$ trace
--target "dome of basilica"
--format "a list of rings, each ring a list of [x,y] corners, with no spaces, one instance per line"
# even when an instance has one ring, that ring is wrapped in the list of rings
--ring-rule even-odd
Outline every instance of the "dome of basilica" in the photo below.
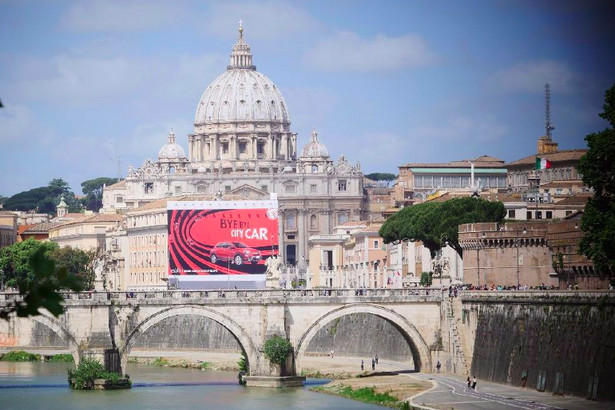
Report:
[[[275,84],[266,76],[258,72],[252,62],[252,56],[249,45],[244,42],[243,35],[243,29],[240,25],[239,32],[239,39],[233,48],[231,55],[231,62],[226,71],[214,80],[206,89],[197,107],[195,119],[195,125],[200,124],[227,122],[243,122],[262,121],[289,124],[290,120],[284,99]]]
[[[304,146],[301,156],[303,158],[328,158],[329,156],[328,150],[322,143],[318,141],[317,131],[313,129],[310,142]]]
[[[158,155],[158,159],[162,161],[167,160],[172,160],[185,159],[186,157],[184,150],[180,145],[176,143],[175,138],[175,133],[171,130],[168,137],[168,141],[159,151]]]

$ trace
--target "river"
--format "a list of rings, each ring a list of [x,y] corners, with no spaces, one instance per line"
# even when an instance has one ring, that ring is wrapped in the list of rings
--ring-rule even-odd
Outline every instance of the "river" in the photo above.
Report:
[[[246,388],[237,384],[237,372],[204,371],[192,369],[172,368],[129,364],[127,371],[131,376],[134,387],[130,390],[108,391],[74,391],[68,387],[66,370],[73,364],[35,362],[17,363],[0,361],[0,409],[110,409],[197,409],[249,410],[314,409],[382,409],[382,407],[369,405],[346,399],[312,392],[308,390],[309,385],[324,384],[322,380],[308,379],[306,387],[289,389]]]

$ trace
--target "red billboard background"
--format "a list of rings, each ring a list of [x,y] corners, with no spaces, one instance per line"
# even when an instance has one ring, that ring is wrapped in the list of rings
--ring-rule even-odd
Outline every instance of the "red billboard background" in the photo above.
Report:
[[[262,274],[266,273],[266,259],[274,255],[278,256],[278,227],[277,208],[245,208],[225,209],[225,203],[221,201],[215,204],[218,209],[168,209],[168,231],[169,275],[215,275]],[[236,207],[238,202],[233,203]]]

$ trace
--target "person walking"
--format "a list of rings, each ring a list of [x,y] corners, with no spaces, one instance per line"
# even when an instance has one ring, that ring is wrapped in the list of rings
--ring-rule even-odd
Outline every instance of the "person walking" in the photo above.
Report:
[[[374,372],[375,368],[375,359],[372,359],[372,364],[371,362],[372,366],[372,369]]]
[[[362,358],[361,363],[361,371],[364,371],[364,361]]]
[[[437,373],[440,373],[441,365],[440,361],[438,359],[437,366],[436,364]]]
[[[470,388],[471,388],[471,380],[469,375],[468,374],[467,381],[467,387]]]
[[[375,363],[378,364],[378,356],[379,355],[375,354]]]
[[[472,389],[476,390],[477,380],[475,376],[473,376],[472,383]]]

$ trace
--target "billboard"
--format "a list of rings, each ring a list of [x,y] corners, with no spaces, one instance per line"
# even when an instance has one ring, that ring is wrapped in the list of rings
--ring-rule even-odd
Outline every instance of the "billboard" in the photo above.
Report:
[[[234,289],[264,288],[267,258],[278,255],[278,200],[265,201],[169,201],[167,205],[168,219],[168,229],[169,283],[182,288]]]

